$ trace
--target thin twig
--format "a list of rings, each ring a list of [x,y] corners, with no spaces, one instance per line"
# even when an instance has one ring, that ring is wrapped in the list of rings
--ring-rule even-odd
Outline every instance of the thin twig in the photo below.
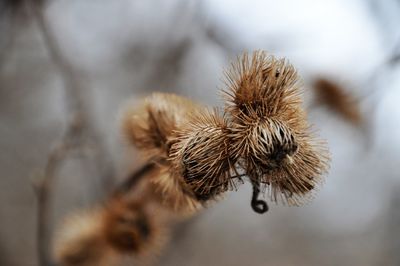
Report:
[[[51,197],[55,179],[60,168],[70,152],[74,150],[81,150],[90,147],[95,147],[97,151],[95,158],[96,163],[102,167],[107,166],[105,173],[108,177],[113,175],[113,168],[110,162],[106,157],[103,144],[95,132],[94,126],[90,122],[84,102],[84,90],[77,80],[77,76],[72,67],[63,56],[62,51],[45,18],[43,12],[43,6],[34,3],[30,3],[30,8],[41,32],[49,55],[54,64],[58,69],[62,77],[64,84],[65,99],[67,107],[67,112],[69,121],[66,127],[65,132],[59,143],[50,151],[46,164],[43,177],[36,186],[38,201],[37,241],[39,265],[48,266],[53,264],[49,255],[50,245],[50,217]]]
[[[258,181],[252,181],[253,193],[252,192],[251,206],[253,210],[257,213],[262,214],[268,211],[269,208],[266,202],[266,201],[258,199],[258,197],[260,193],[260,182]]]
[[[67,152],[67,147],[62,143],[61,143],[55,147],[48,156],[48,160],[45,168],[44,177],[36,186],[37,198],[38,202],[37,227],[37,234],[39,265],[52,265],[51,260],[48,253],[49,245],[49,215],[50,204],[49,199],[52,195],[51,194],[51,190],[56,175]]]

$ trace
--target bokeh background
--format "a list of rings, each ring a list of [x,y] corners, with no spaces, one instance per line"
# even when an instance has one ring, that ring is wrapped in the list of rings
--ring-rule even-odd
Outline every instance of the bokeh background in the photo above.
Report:
[[[353,266],[400,265],[400,81],[400,2],[396,0],[328,0],[322,1],[300,0],[263,1],[259,0],[151,0],[99,0],[2,1],[0,7],[0,266],[37,265],[36,234],[37,199],[32,184],[41,176],[50,151],[65,129],[68,118],[65,90],[65,78],[52,57],[40,24],[32,11],[32,4],[42,9],[47,28],[56,38],[64,59],[74,71],[74,78],[92,126],[104,145],[102,156],[112,165],[117,179],[133,168],[137,155],[126,147],[119,130],[119,112],[130,98],[132,104],[154,91],[175,92],[211,106],[223,105],[219,89],[225,87],[221,79],[223,71],[241,52],[262,49],[290,60],[302,75],[305,86],[305,102],[311,122],[320,130],[320,135],[328,141],[332,157],[331,166],[324,185],[313,202],[303,207],[270,206],[270,211],[264,215],[255,214],[250,207],[251,187],[245,185],[179,228],[155,265],[169,266],[184,265],[271,265],[275,266],[304,265],[349,265]],[[68,212],[93,204],[102,198],[110,181],[100,175],[97,156],[75,156],[66,161],[57,177],[53,194],[52,225],[56,226]],[[321,77],[336,83],[356,100],[353,105],[361,112],[362,124],[348,121],[316,99],[312,83]]]

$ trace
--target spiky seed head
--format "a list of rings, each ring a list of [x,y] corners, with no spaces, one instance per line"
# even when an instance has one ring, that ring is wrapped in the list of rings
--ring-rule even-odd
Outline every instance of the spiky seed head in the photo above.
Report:
[[[234,163],[230,153],[230,148],[229,131],[226,120],[218,114],[218,110],[210,111],[206,110],[199,115],[192,116],[188,124],[176,132],[176,139],[171,148],[170,159],[175,176],[180,176],[198,200],[203,201],[209,200],[231,188],[234,184],[231,178],[231,171]]]
[[[261,182],[266,186],[273,201],[282,201],[291,204],[300,204],[307,196],[321,181],[321,175],[326,172],[328,159],[327,150],[323,142],[317,140],[312,133],[302,106],[300,82],[300,78],[293,66],[283,59],[279,60],[262,52],[255,52],[250,58],[246,53],[227,73],[227,77],[229,89],[225,92],[229,101],[225,111],[231,116],[231,133],[230,138],[234,142],[232,152],[253,182]]]
[[[158,228],[156,225],[155,217],[150,216],[145,209],[146,205],[139,202],[132,202],[117,198],[110,201],[106,206],[103,219],[103,234],[108,243],[119,253],[126,254],[140,255],[148,251],[157,238],[158,234]]]
[[[311,133],[297,135],[299,145],[298,150],[292,157],[290,163],[287,163],[279,167],[266,171],[263,175],[263,182],[267,187],[268,193],[273,201],[278,201],[292,205],[300,205],[312,198],[323,182],[323,176],[326,172],[328,167],[329,158],[325,143],[312,137]]]
[[[103,208],[96,208],[96,209],[81,211],[73,213],[67,217],[61,227],[57,230],[54,245],[54,258],[57,265],[68,266],[77,266],[114,265],[117,260],[117,256],[111,247],[107,243],[102,234],[102,226]]]
[[[167,141],[172,135],[174,130],[184,123],[188,113],[194,113],[198,107],[197,104],[186,98],[174,94],[164,93],[153,93],[150,97],[146,98],[143,105],[137,109],[131,107],[124,112],[122,119],[122,130],[127,140],[143,152],[147,158],[158,158],[167,159],[169,152],[169,148]]]
[[[234,154],[246,158],[254,163],[255,166],[258,166],[264,169],[271,169],[279,167],[284,164],[291,163],[293,155],[297,152],[298,148],[297,140],[294,133],[286,124],[281,121],[271,118],[266,118],[258,121],[248,121],[248,123],[238,124],[231,130],[231,136],[232,140],[235,145],[232,149]]]
[[[226,110],[235,118],[243,115],[252,116],[253,118],[278,116],[283,112],[293,106],[297,106],[301,101],[300,94],[300,85],[299,78],[295,69],[284,59],[278,59],[262,51],[256,51],[251,57],[246,53],[235,63],[232,64],[231,69],[225,72],[228,89],[224,90],[225,95],[228,103]]]

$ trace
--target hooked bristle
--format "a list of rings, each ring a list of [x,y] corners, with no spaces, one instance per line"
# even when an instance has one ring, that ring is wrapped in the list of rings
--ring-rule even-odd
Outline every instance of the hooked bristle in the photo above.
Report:
[[[250,116],[253,118],[278,116],[292,106],[296,106],[301,103],[300,92],[300,82],[295,68],[284,59],[277,59],[263,51],[256,51],[251,57],[246,53],[234,63],[232,64],[231,69],[225,72],[227,89],[223,91],[228,102],[226,110],[234,118],[244,115]]]
[[[265,186],[271,199],[276,202],[280,202],[298,206],[306,202],[314,196],[314,192],[318,190],[323,181],[322,175],[326,173],[328,166],[329,158],[325,143],[311,138],[310,135],[300,135],[298,138],[298,150],[294,155],[290,157],[290,161],[278,167],[276,167],[264,172],[262,176],[262,182]]]
[[[148,99],[142,110],[127,115],[124,124],[126,134],[133,144],[143,151],[151,159],[158,158],[160,171],[150,179],[154,190],[160,192],[161,202],[170,209],[183,213],[199,210],[206,203],[217,198],[228,190],[235,188],[237,181],[242,181],[242,176],[248,176],[253,186],[253,208],[262,214],[268,206],[257,199],[260,189],[268,190],[272,201],[282,201],[291,204],[299,204],[311,194],[320,184],[328,166],[329,157],[325,144],[315,137],[307,120],[307,116],[302,104],[302,91],[300,78],[293,66],[284,59],[277,59],[262,51],[257,51],[251,56],[244,54],[226,75],[228,88],[224,91],[228,102],[222,115],[215,111],[211,112],[201,108],[189,100],[178,96],[166,94],[155,94]]]
[[[174,173],[182,178],[184,182],[190,189],[196,198],[200,201],[204,202],[214,198],[234,186],[233,180],[231,177],[231,173],[234,162],[230,152],[230,144],[228,123],[225,118],[220,116],[216,110],[212,111],[206,110],[200,114],[191,117],[190,122],[182,128],[176,134],[176,138],[171,148],[170,159]]]
[[[312,133],[304,110],[302,106],[300,82],[300,78],[293,66],[283,59],[278,60],[264,52],[255,52],[251,59],[246,53],[228,73],[229,86],[228,97],[229,103],[225,110],[231,117],[231,138],[234,143],[232,153],[236,155],[241,166],[254,184],[264,184],[264,190],[268,190],[271,200],[285,202],[294,205],[299,205],[321,183],[322,175],[326,172],[328,159],[327,151],[325,144],[315,138]]]

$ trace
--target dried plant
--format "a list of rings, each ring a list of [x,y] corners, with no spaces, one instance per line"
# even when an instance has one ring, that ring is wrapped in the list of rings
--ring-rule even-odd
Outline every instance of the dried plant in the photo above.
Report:
[[[116,259],[126,254],[139,257],[157,250],[163,242],[163,229],[180,218],[185,218],[200,210],[210,202],[218,200],[226,191],[236,189],[236,185],[247,178],[253,186],[251,205],[256,212],[263,213],[268,210],[267,202],[258,199],[259,193],[267,191],[272,201],[299,205],[305,201],[321,183],[322,177],[328,166],[328,156],[325,143],[316,138],[306,118],[306,114],[302,107],[300,81],[294,67],[284,60],[278,60],[262,52],[255,52],[251,58],[246,53],[227,73],[226,105],[224,110],[210,110],[183,97],[165,93],[155,93],[146,99],[141,107],[126,110],[122,119],[122,129],[127,141],[142,152],[146,160],[145,165],[118,186],[103,206],[74,221],[85,225],[78,230],[73,221],[61,233],[55,249],[56,258],[63,265],[92,265],[85,262],[96,263],[98,257],[107,256],[102,262]]]
[[[175,137],[176,130],[188,122],[187,114],[193,114],[199,111],[199,105],[186,98],[172,94],[164,93],[153,93],[150,97],[146,98],[143,105],[138,108],[128,108],[124,113],[122,120],[122,129],[127,140],[137,148],[142,151],[147,160],[156,164],[157,172],[147,176],[151,181],[151,185],[154,191],[154,197],[165,207],[173,211],[181,214],[185,216],[201,208],[201,204],[193,197],[193,193],[188,191],[180,179],[169,171],[171,164],[169,157],[171,146]]]
[[[112,182],[111,178],[113,175],[114,167],[104,142],[92,120],[87,106],[86,89],[79,78],[73,66],[66,58],[61,48],[52,28],[45,15],[44,8],[47,1],[43,0],[20,0],[18,1],[4,1],[4,5],[8,6],[11,15],[16,16],[20,9],[24,9],[26,6],[28,12],[37,23],[38,28],[43,38],[45,47],[49,53],[49,57],[62,78],[67,121],[64,131],[55,144],[49,152],[41,178],[36,179],[33,183],[37,198],[37,237],[38,263],[45,266],[53,265],[49,254],[50,244],[50,223],[52,200],[54,184],[59,173],[66,161],[76,153],[83,155],[87,161],[93,163],[100,173],[99,179],[103,182],[106,191]]]
[[[172,168],[175,178],[181,179],[184,184],[190,188],[188,193],[192,193],[194,197],[200,201],[205,201],[209,200],[235,186],[231,174],[234,163],[230,149],[230,143],[228,121],[223,117],[219,116],[217,109],[213,112],[205,110],[202,112],[191,116],[187,124],[177,131],[174,137],[170,155],[170,160],[173,166]]]
[[[102,223],[103,209],[101,208],[94,209],[76,212],[67,217],[61,227],[57,232],[54,245],[54,258],[57,264],[64,266],[77,265],[83,266],[96,265],[114,265],[117,258],[116,253],[106,241],[106,240],[102,235]]]
[[[225,191],[233,185],[230,175],[230,170],[233,166],[228,149],[227,120],[218,116],[217,112],[209,112],[198,105],[185,98],[170,94],[156,93],[145,100],[145,105],[135,111],[129,110],[123,119],[123,129],[126,136],[137,148],[141,149],[149,160],[156,162],[160,172],[148,177],[152,183],[156,196],[162,205],[184,216],[199,210],[206,201]]]
[[[279,60],[262,52],[255,52],[251,58],[246,54],[238,60],[226,74],[228,89],[224,91],[228,101],[226,111],[231,117],[233,149],[232,153],[236,156],[253,184],[255,192],[259,190],[260,183],[267,189],[272,200],[286,202],[290,204],[301,204],[303,200],[321,181],[321,177],[327,168],[328,155],[323,143],[315,138],[307,121],[305,112],[302,107],[300,79],[295,69],[284,59]]]
[[[115,265],[125,256],[133,256],[138,260],[142,259],[147,260],[153,256],[158,254],[167,239],[166,227],[163,223],[163,216],[159,214],[152,204],[145,203],[143,200],[131,199],[128,197],[112,197],[102,206],[71,214],[66,220],[62,227],[58,231],[54,247],[54,258],[57,263],[64,266],[77,265]]]
[[[236,187],[234,182],[247,175],[253,186],[252,208],[261,214],[268,209],[266,203],[257,199],[259,193],[266,190],[274,202],[280,201],[294,205],[302,204],[321,183],[322,175],[327,169],[328,155],[324,142],[317,140],[307,121],[305,112],[302,107],[300,78],[293,66],[283,59],[279,60],[262,52],[255,52],[251,58],[246,53],[227,73],[227,88],[225,92],[227,103],[224,114],[219,114],[217,110],[212,112],[177,96],[165,94],[157,94],[147,99],[145,107],[130,117],[136,119],[124,120],[125,133],[133,143],[154,158],[163,158],[163,173],[154,179],[165,198],[174,199],[174,208],[182,209],[182,203],[198,207],[198,202],[203,204],[216,198],[224,192]]]
[[[186,122],[186,114],[195,112],[197,108],[196,104],[188,99],[174,94],[162,93],[153,93],[151,97],[146,98],[143,105],[138,108],[134,108],[128,107],[125,111],[122,118],[122,130],[127,140],[137,148],[141,150],[146,157],[157,162],[164,161],[168,158],[169,148],[167,141],[173,134],[173,132]]]
[[[163,167],[155,174],[149,178],[151,183],[153,199],[159,203],[163,207],[171,211],[174,216],[179,219],[189,217],[198,211],[202,209],[202,203],[193,196],[193,192],[189,190],[184,182],[179,176],[175,176],[170,173],[169,168]]]
[[[313,87],[316,97],[316,101],[317,103],[325,105],[332,110],[338,114],[344,119],[354,125],[359,126],[362,122],[362,116],[360,110],[359,102],[355,98],[350,92],[346,92],[346,90],[338,84],[330,80],[323,78],[319,78],[314,81]]]
[[[150,204],[144,203],[145,199],[141,200],[130,200],[126,198],[116,198],[107,203],[104,214],[103,234],[110,245],[121,254],[133,254],[140,257],[156,250],[164,240],[165,233],[161,224],[160,218],[155,211],[154,207]]]

